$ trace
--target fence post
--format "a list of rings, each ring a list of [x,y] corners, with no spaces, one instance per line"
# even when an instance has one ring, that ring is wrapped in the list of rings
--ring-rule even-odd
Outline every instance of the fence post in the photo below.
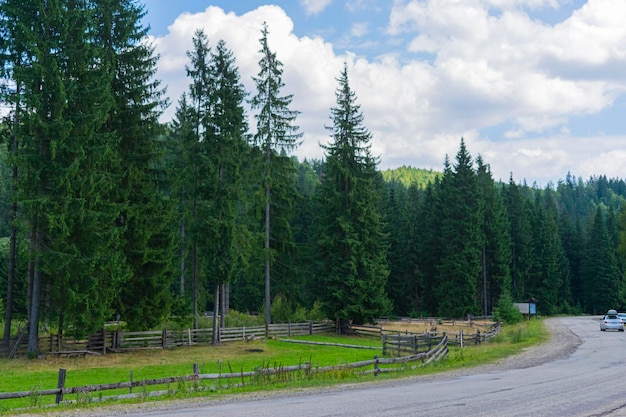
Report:
[[[374,366],[374,376],[376,377],[378,375],[379,371],[379,359],[377,355],[373,358],[375,359]]]
[[[60,368],[59,370],[57,387],[59,391],[56,395],[56,404],[62,403],[63,399],[63,390],[65,385],[66,375],[66,369]]]
[[[133,394],[132,393],[132,388],[133,376],[133,372],[131,369],[130,374],[130,381],[131,385],[130,383],[129,393]]]
[[[461,348],[465,347],[464,346],[463,330],[461,329],[459,333],[460,342],[459,343]]]
[[[164,348],[164,350],[167,346],[167,329],[163,329],[162,336],[162,348]]]
[[[311,321],[313,320],[309,321],[309,335],[313,335],[313,321]]]
[[[401,355],[401,336],[400,332],[398,332],[397,337],[397,347],[398,345],[397,352],[397,356],[400,357]]]
[[[476,341],[477,340],[476,344],[481,344],[481,338],[480,329],[477,329],[477,337]]]
[[[291,336],[291,322],[289,319],[288,324],[288,336]]]
[[[196,378],[198,378],[199,372],[199,365],[196,363],[194,363],[193,366],[193,373]]]
[[[417,335],[414,335],[413,338],[413,354],[417,354],[419,350],[418,347],[418,339]]]
[[[382,334],[382,354],[383,356],[386,355],[387,336],[386,334]]]

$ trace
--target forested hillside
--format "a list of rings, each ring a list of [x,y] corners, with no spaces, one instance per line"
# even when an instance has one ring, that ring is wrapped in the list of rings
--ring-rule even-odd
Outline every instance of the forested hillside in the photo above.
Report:
[[[198,318],[211,310],[216,320],[234,310],[264,315],[267,322],[325,317],[342,322],[365,323],[386,315],[456,317],[491,314],[502,298],[518,301],[536,300],[539,313],[598,313],[610,308],[626,308],[624,273],[626,258],[626,185],[622,179],[568,177],[543,189],[526,185],[523,178],[503,183],[493,181],[488,162],[472,154],[461,137],[457,154],[442,161],[442,172],[406,167],[381,172],[369,146],[372,138],[361,113],[357,93],[351,89],[348,68],[337,74],[336,104],[329,111],[332,122],[323,160],[298,160],[291,154],[301,143],[297,109],[291,108],[292,96],[283,94],[282,62],[267,44],[267,25],[259,33],[259,69],[254,92],[244,91],[234,55],[224,42],[196,31],[187,69],[188,90],[174,105],[164,99],[164,87],[154,77],[158,61],[140,24],[144,9],[133,1],[58,2],[7,0],[0,3],[1,101],[10,111],[0,124],[0,183],[0,309],[5,321],[3,343],[7,343],[12,322],[28,323],[29,352],[36,353],[36,338],[43,327],[82,336],[101,328],[106,321],[119,318],[131,329],[150,328],[173,316],[182,325],[198,327]],[[164,125],[158,119],[168,104],[176,107],[175,119]],[[254,113],[256,128],[248,126],[247,108]]]

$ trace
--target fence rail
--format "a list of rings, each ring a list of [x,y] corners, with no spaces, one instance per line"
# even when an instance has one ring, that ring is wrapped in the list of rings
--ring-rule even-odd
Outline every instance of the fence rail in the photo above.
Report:
[[[212,344],[213,329],[162,330],[134,332],[104,329],[84,339],[76,339],[66,338],[61,335],[53,334],[38,338],[38,350],[42,355],[52,354],[70,356],[76,355],[105,354],[111,352],[117,352],[146,349],[161,349],[182,346]],[[229,342],[259,338],[265,338],[266,334],[270,337],[275,338],[302,335],[309,335],[336,330],[333,322],[316,322],[273,324],[267,326],[259,326],[228,328],[220,328],[219,341],[224,342]],[[9,343],[10,351],[0,351],[0,355],[7,356],[10,352],[13,356],[26,354],[26,345],[12,338]]]
[[[104,329],[84,339],[69,339],[57,334],[40,337],[38,343],[40,354],[47,355],[81,356],[146,349],[161,349],[179,346],[207,345],[212,343],[213,329],[160,330],[139,332],[113,331]],[[383,355],[390,354],[401,356],[405,354],[416,354],[428,350],[441,338],[443,333],[435,331],[417,334],[413,333],[384,330],[382,326],[351,326],[346,330],[351,334],[381,339],[383,343]],[[274,324],[267,326],[256,326],[229,328],[220,328],[219,341],[228,342],[264,338],[266,334],[270,337],[275,338],[322,333],[336,330],[335,324],[329,321],[317,322]],[[488,327],[473,325],[476,331],[461,330],[457,333],[447,333],[448,343],[462,347],[468,344],[480,344],[499,333],[499,323]],[[19,344],[18,340],[12,339],[9,344],[10,350],[0,351],[0,356],[14,356],[27,354],[25,344]],[[457,324],[470,322],[449,320]],[[433,321],[427,319],[422,321]]]

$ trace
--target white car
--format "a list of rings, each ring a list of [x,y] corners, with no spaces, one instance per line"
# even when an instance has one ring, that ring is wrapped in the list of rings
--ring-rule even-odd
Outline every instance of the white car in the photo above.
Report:
[[[600,331],[612,330],[616,330],[622,332],[624,331],[624,323],[618,315],[617,310],[609,310],[605,316],[602,319],[600,323]]]

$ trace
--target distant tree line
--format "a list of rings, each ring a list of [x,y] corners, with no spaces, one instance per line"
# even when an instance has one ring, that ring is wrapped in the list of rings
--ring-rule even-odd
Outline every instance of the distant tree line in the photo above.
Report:
[[[442,173],[408,167],[380,172],[355,91],[351,90],[347,65],[337,76],[336,103],[329,111],[329,143],[323,147],[324,159],[299,161],[291,155],[301,142],[297,110],[291,109],[292,96],[283,94],[282,63],[268,46],[268,25],[261,27],[258,76],[254,77],[256,92],[244,91],[234,56],[223,40],[210,40],[201,29],[195,32],[186,70],[189,87],[176,104],[175,118],[165,125],[158,121],[167,105],[164,89],[154,77],[158,61],[141,25],[145,8],[132,0],[6,0],[0,4],[0,99],[8,111],[0,126],[0,209],[3,215],[0,224],[0,309],[4,309],[4,341],[7,345],[12,321],[27,321],[29,351],[34,354],[41,325],[78,336],[89,334],[118,316],[132,329],[148,329],[175,315],[197,328],[200,315],[212,310],[216,328],[230,309],[264,314],[266,322],[319,315],[344,323],[369,323],[382,316],[460,316],[491,314],[501,301],[536,299],[540,314],[597,312],[625,306],[626,217],[622,209],[626,193],[625,182],[600,176],[585,181],[571,177],[541,189],[511,180],[505,184],[494,182],[488,164],[480,156],[473,158],[462,139],[454,161],[444,160]],[[248,126],[247,108],[254,112],[255,128]]]

